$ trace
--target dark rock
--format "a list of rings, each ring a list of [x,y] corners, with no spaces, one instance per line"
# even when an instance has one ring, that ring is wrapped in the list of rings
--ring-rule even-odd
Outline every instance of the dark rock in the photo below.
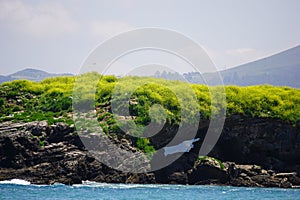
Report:
[[[183,184],[185,185],[189,183],[187,173],[183,172],[175,172],[171,174],[168,178],[168,183],[171,184]]]
[[[278,119],[256,118],[251,118],[240,115],[236,115],[227,118],[220,138],[212,151],[209,155],[225,161],[230,161],[242,164],[256,164],[268,169],[290,172],[288,171],[294,171],[300,174],[300,131],[300,124],[292,124]]]
[[[178,172],[180,173],[185,172],[193,167],[195,160],[196,155],[192,154],[185,153],[182,155],[173,154],[171,155],[165,156],[162,154],[155,154],[152,160],[152,165],[153,163],[157,164],[170,163],[172,163],[167,166],[161,169],[154,171],[155,176],[155,180],[159,183],[165,184],[170,183],[170,181],[174,182],[175,183],[174,177],[174,173]],[[179,182],[181,182],[185,185],[186,180],[183,180]],[[170,160],[175,160],[175,162],[170,162]]]
[[[146,174],[133,174],[129,175],[125,182],[126,183],[143,184],[152,184],[156,183],[155,181],[155,177],[153,173],[148,173]]]
[[[227,171],[222,166],[219,162],[211,158],[206,158],[203,160],[199,161],[195,163],[195,167],[192,169],[188,171],[189,183],[192,184],[200,184],[204,183],[209,182],[209,180],[213,181],[215,183],[221,183],[223,184],[227,182],[229,177]]]
[[[21,178],[37,184],[52,184],[56,182],[67,184],[80,183],[84,180],[112,183],[148,183],[185,184],[217,184],[239,186],[272,187],[281,187],[285,188],[296,187],[300,185],[299,171],[300,167],[299,158],[300,153],[299,149],[300,143],[299,124],[293,125],[277,120],[258,118],[254,119],[241,116],[233,116],[227,119],[221,138],[210,155],[227,162],[221,163],[215,159],[209,157],[197,161],[199,150],[209,123],[204,121],[200,126],[196,137],[201,140],[194,143],[194,147],[190,152],[179,155],[174,154],[166,156],[162,153],[154,155],[152,162],[164,162],[174,158],[176,161],[167,166],[152,173],[124,173],[115,169],[132,169],[134,158],[121,159],[123,152],[117,152],[111,157],[105,150],[112,149],[109,143],[105,142],[100,134],[94,133],[88,133],[79,137],[74,127],[63,123],[58,123],[50,126],[44,121],[40,122],[18,123],[7,122],[0,124],[0,180],[16,178]],[[165,126],[159,135],[152,136],[151,141],[157,138],[154,146],[159,148],[168,143],[176,133],[178,127],[171,127]],[[140,156],[140,151],[132,146],[133,141],[129,138],[121,138],[106,136],[121,149],[135,153],[135,156]],[[139,167],[140,172],[150,171],[149,163],[146,158],[142,157]],[[116,164],[114,169],[103,164],[97,159],[99,154],[106,155],[106,163],[112,162]],[[94,149],[98,154],[90,154],[87,147]],[[190,131],[186,126],[187,135]],[[182,134],[180,138],[186,138]]]
[[[267,170],[263,169],[259,166],[255,165],[237,165],[233,163],[230,163],[228,168],[228,172],[230,179],[229,181],[230,185],[239,186],[265,187],[277,187],[290,188],[294,185],[298,185],[299,183],[299,178],[296,173],[283,173],[275,174],[275,172],[271,170]]]
[[[81,141],[77,134],[74,134],[74,128],[62,123],[49,126],[46,122],[33,122],[22,124],[14,124],[10,122],[0,125],[0,130],[8,130],[4,133],[0,133],[0,178],[4,180],[6,179],[21,178],[36,184],[52,184],[56,182],[67,184],[74,184],[81,183],[82,180],[90,180],[94,181],[118,183],[132,182],[145,182],[154,183],[154,175],[143,174],[132,176],[128,179],[128,174],[120,172],[116,170],[106,166],[101,163],[92,155],[87,151],[83,149]],[[44,141],[44,147],[40,143],[42,138]],[[90,137],[91,141],[96,138]]]

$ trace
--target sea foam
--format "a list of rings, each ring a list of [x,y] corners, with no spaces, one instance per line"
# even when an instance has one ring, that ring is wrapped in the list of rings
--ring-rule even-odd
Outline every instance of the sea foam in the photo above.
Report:
[[[9,184],[24,185],[28,185],[32,184],[28,181],[20,179],[10,179],[12,180],[8,180],[0,181],[0,184]]]

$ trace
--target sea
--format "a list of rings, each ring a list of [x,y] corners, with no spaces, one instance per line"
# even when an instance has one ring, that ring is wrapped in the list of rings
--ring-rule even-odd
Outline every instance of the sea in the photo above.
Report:
[[[245,200],[252,199],[269,199],[300,200],[300,189],[261,188],[236,187],[224,186],[195,186],[173,185],[162,185],[124,184],[110,184],[85,181],[81,184],[73,185],[72,186],[60,184],[46,185],[33,185],[26,181],[17,179],[6,181],[0,181],[0,199],[20,199],[33,200],[72,199],[79,200],[87,199],[91,200],[95,199],[112,200],[123,200],[156,199],[169,200],[186,199],[190,200],[194,199],[201,200],[220,199],[224,200],[239,199]]]

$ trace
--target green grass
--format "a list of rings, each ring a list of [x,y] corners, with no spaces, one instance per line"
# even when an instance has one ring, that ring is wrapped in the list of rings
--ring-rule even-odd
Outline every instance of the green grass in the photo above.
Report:
[[[150,157],[154,154],[155,150],[153,146],[150,143],[149,139],[147,138],[138,138],[137,142],[136,143],[137,148],[141,150],[146,153],[147,156]]]
[[[104,76],[94,73],[90,73],[77,78],[84,84],[78,84],[74,87],[75,77],[62,77],[50,78],[38,83],[24,80],[19,80],[1,84],[0,87],[0,116],[4,117],[12,114],[14,119],[21,120],[40,120],[60,117],[65,118],[66,114],[72,112],[72,99],[78,105],[85,105],[91,103],[100,109],[104,105],[109,105],[113,96],[115,102],[122,102],[115,107],[116,112],[128,106],[126,99],[135,101],[135,104],[129,104],[130,114],[137,116],[135,122],[139,124],[145,124],[149,123],[151,119],[159,123],[164,122],[164,118],[167,117],[167,122],[171,124],[181,122],[179,121],[191,122],[196,114],[194,108],[196,107],[199,112],[202,119],[209,119],[212,110],[218,110],[217,106],[211,104],[210,91],[217,88],[194,84],[190,85],[179,81],[169,81],[161,79],[150,78],[130,77],[119,79],[113,76]],[[268,85],[242,87],[234,86],[225,86],[226,96],[227,115],[240,114],[251,117],[259,117],[276,118],[295,123],[300,122],[300,90],[288,87],[276,87]],[[112,120],[104,116],[109,114],[105,112],[98,116],[100,120],[105,119]],[[93,87],[93,83],[96,89],[94,94],[88,91]],[[161,107],[152,106],[156,104],[162,105],[166,112],[162,112]],[[77,91],[75,96],[72,91]],[[111,124],[114,121],[107,121]]]
[[[85,112],[86,106],[90,106],[90,109],[96,109],[96,116],[104,132],[108,134],[124,134],[115,119],[111,109],[112,104],[114,113],[127,109],[134,118],[128,121],[124,121],[124,125],[136,136],[141,136],[145,125],[153,121],[159,124],[166,122],[170,125],[177,125],[183,123],[194,123],[199,115],[202,120],[210,119],[212,112],[216,113],[220,112],[221,105],[219,103],[211,104],[211,91],[221,89],[218,87],[208,87],[204,85],[189,84],[178,81],[169,81],[161,79],[140,77],[127,77],[119,79],[113,76],[103,76],[96,73],[90,73],[76,77],[63,77],[49,78],[39,82],[33,82],[25,80],[20,80],[4,83],[0,85],[0,122],[7,121],[23,121],[25,122],[47,120],[49,124],[60,122],[65,122],[69,124],[73,124],[72,111],[73,113],[72,105],[74,104],[77,110]],[[229,116],[239,114],[250,117],[259,117],[279,119],[294,124],[300,122],[300,90],[288,87],[276,87],[268,85],[246,87],[230,86],[225,86],[226,96],[226,115]],[[151,145],[147,141],[137,140],[136,146],[146,152],[152,152]],[[84,117],[90,118],[93,115]],[[88,120],[83,123],[90,123]],[[218,96],[214,101],[218,100]]]

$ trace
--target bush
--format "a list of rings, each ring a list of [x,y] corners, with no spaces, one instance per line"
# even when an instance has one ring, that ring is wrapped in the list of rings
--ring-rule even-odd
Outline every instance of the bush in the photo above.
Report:
[[[5,101],[4,98],[0,98],[0,107],[4,106]]]
[[[22,107],[18,106],[14,106],[16,107],[13,107],[12,111],[15,112],[23,110],[22,109]]]
[[[43,141],[39,141],[39,145],[40,147],[44,147],[45,146],[45,142]]]
[[[147,154],[151,154],[155,152],[155,150],[153,146],[149,144],[151,143],[150,142],[148,138],[138,138],[137,142],[136,143],[137,148],[141,150]]]
[[[17,95],[18,97],[18,91],[10,91],[8,92],[6,97],[9,99],[15,99],[16,97]]]

